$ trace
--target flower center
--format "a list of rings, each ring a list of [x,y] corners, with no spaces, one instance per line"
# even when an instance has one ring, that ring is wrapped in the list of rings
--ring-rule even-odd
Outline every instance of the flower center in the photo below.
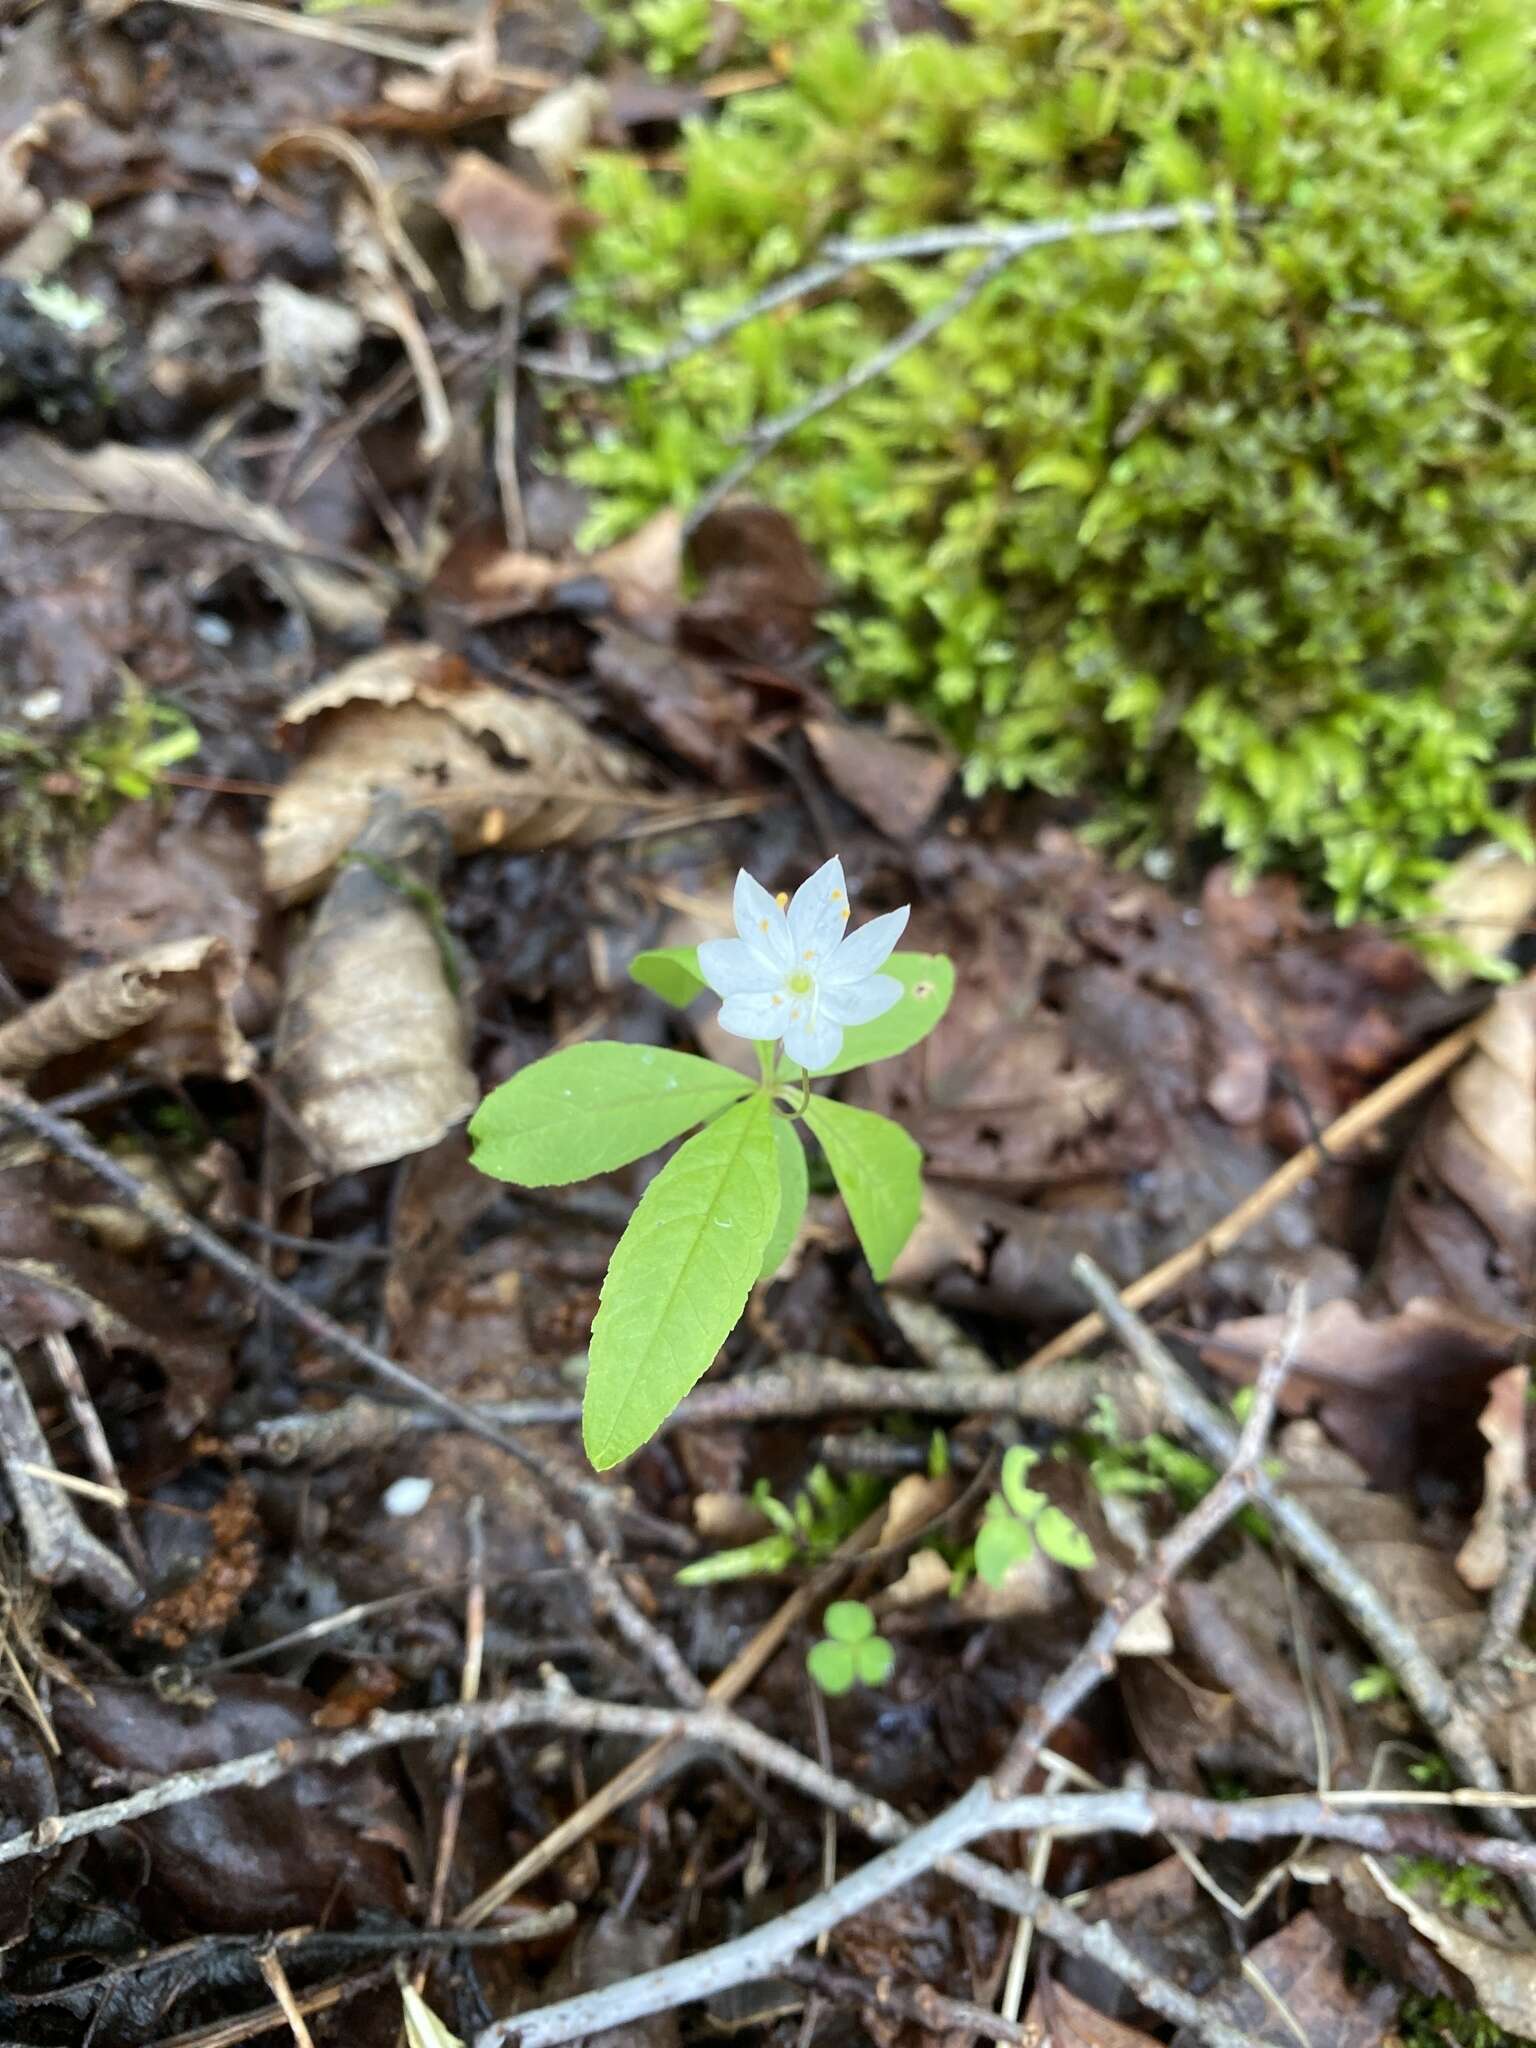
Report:
[[[811,992],[814,986],[813,976],[804,970],[800,970],[791,974],[788,981],[788,987],[791,993],[802,996]]]

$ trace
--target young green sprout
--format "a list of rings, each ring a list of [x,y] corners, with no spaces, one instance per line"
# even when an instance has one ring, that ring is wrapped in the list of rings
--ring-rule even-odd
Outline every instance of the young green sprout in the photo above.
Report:
[[[823,1693],[835,1697],[849,1693],[856,1683],[875,1687],[887,1680],[894,1665],[894,1649],[888,1641],[877,1633],[874,1616],[862,1601],[846,1600],[830,1603],[823,1616],[824,1637],[810,1648],[806,1661],[808,1673]]]

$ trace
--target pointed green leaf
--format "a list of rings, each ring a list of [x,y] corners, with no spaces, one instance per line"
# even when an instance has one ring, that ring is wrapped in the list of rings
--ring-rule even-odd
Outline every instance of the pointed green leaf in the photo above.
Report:
[[[408,1983],[400,1986],[404,2010],[406,2048],[465,2048],[461,2038],[452,2033]]]
[[[755,1093],[685,1143],[648,1186],[611,1260],[592,1333],[583,1417],[583,1440],[594,1467],[606,1470],[646,1442],[707,1369],[740,1317],[777,1217],[780,1184],[768,1097]]]
[[[1095,1561],[1095,1552],[1089,1539],[1061,1509],[1048,1504],[1039,1514],[1034,1524],[1034,1534],[1043,1552],[1055,1561],[1072,1569],[1080,1570],[1090,1568]]]
[[[779,1174],[780,1206],[778,1217],[764,1257],[761,1278],[770,1278],[778,1269],[792,1249],[807,1207],[808,1195],[808,1172],[804,1145],[789,1118],[775,1115],[772,1126]]]
[[[629,972],[632,979],[679,1008],[685,1007],[706,989],[707,985],[698,971],[696,946],[679,946],[668,948],[653,948],[640,952],[630,963]]]
[[[953,994],[955,977],[953,964],[946,955],[896,952],[879,971],[900,981],[905,992],[891,1010],[871,1023],[847,1028],[839,1057],[828,1066],[817,1070],[816,1078],[836,1075],[906,1051],[926,1037],[944,1016]],[[786,1062],[785,1073],[795,1079],[803,1072],[794,1062]]]
[[[490,1176],[531,1186],[560,1185],[616,1169],[650,1152],[749,1093],[751,1080],[702,1058],[655,1047],[600,1041],[568,1047],[524,1068],[488,1095],[469,1123],[474,1165]]]
[[[837,1641],[852,1644],[874,1636],[875,1630],[874,1617],[864,1602],[855,1600],[840,1600],[830,1604],[824,1612],[822,1626],[827,1636]]]
[[[1028,1558],[1033,1553],[1034,1545],[1029,1528],[1009,1515],[986,1519],[978,1531],[974,1547],[977,1572],[985,1583],[994,1588],[1001,1586],[1012,1566]]]
[[[1033,1493],[1027,1482],[1028,1474],[1039,1461],[1039,1453],[1027,1446],[1013,1445],[1004,1453],[1000,1480],[1002,1493],[1015,1514],[1024,1515],[1039,1505],[1039,1496],[1035,1496],[1030,1508],[1021,1504],[1021,1498]]]
[[[823,1148],[875,1279],[885,1280],[918,1220],[921,1204],[921,1150],[905,1131],[882,1116],[813,1095],[807,1105],[804,1117]]]
[[[887,1639],[877,1635],[850,1646],[856,1680],[867,1686],[879,1686],[890,1676],[895,1660],[894,1648]]]
[[[806,1663],[809,1674],[820,1690],[832,1697],[842,1696],[851,1690],[856,1678],[853,1650],[847,1645],[829,1640],[822,1640],[813,1645],[807,1654]]]

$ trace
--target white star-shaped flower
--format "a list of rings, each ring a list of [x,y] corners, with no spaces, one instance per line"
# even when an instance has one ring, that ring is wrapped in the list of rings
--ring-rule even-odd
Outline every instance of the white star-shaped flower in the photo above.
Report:
[[[870,1022],[887,1012],[902,996],[902,983],[879,972],[907,925],[908,906],[878,917],[845,937],[849,908],[842,863],[833,857],[797,890],[787,910],[743,869],[737,876],[733,908],[738,938],[706,941],[698,946],[699,972],[723,1000],[718,1021],[727,1032],[757,1041],[782,1040],[786,1054],[811,1073],[829,1066],[841,1052],[844,1027]]]

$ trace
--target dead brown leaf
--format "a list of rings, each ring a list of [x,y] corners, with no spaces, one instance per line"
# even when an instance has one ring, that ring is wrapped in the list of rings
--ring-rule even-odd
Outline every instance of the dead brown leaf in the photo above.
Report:
[[[1281,1396],[1286,1413],[1302,1413],[1315,1406],[1328,1430],[1384,1487],[1401,1486],[1416,1468],[1425,1439],[1471,1417],[1490,1382],[1526,1348],[1526,1335],[1514,1322],[1493,1320],[1441,1300],[1414,1298],[1396,1314],[1373,1319],[1352,1299],[1328,1301],[1307,1317],[1296,1360]],[[1281,1317],[1262,1316],[1225,1321],[1200,1343],[1203,1357],[1226,1377],[1246,1384],[1281,1333]]]
[[[1043,1972],[1025,2017],[1026,2028],[1037,2029],[1041,2048],[1158,2048],[1154,2037],[1137,2028],[1103,2014]]]
[[[1522,1323],[1527,1317],[1536,1273],[1536,977],[1499,992],[1480,1022],[1473,1050],[1447,1080],[1394,1184],[1391,1209],[1372,1283],[1394,1308],[1420,1295],[1441,1299],[1486,1317]]]
[[[341,567],[317,563],[315,542],[279,513],[215,479],[191,457],[182,452],[147,450],[108,441],[88,452],[76,452],[40,434],[25,430],[9,437],[4,448],[3,502],[12,509],[53,513],[73,518],[120,517],[227,539],[258,560],[272,564],[320,626],[337,633],[378,633],[391,606],[388,592],[363,563]]]
[[[1249,1951],[1242,1976],[1209,1999],[1215,2012],[1245,2033],[1256,2048],[1294,2048],[1300,2038],[1334,2048],[1384,2048],[1394,2031],[1401,1994],[1393,1983],[1352,1981],[1345,1951],[1315,1912],[1303,1913]],[[1172,2048],[1196,2048],[1198,2037],[1191,2029],[1180,2029]]]
[[[1472,846],[1452,863],[1432,888],[1432,905],[1425,916],[1425,928],[1432,933],[1443,931],[1476,953],[1496,958],[1503,954],[1518,934],[1527,929],[1536,906],[1536,865],[1498,840],[1489,840]],[[1436,964],[1432,970],[1441,987],[1452,992],[1467,986],[1473,971],[1466,964]]]
[[[688,559],[702,586],[684,608],[679,623],[679,641],[694,652],[735,664],[796,671],[820,638],[819,616],[827,601],[828,585],[823,572],[787,517],[773,508],[747,500],[732,500],[705,517],[691,538]]]
[[[911,843],[926,829],[954,775],[954,760],[936,744],[924,746],[889,737],[877,729],[838,719],[812,719],[804,728],[816,758],[832,787],[890,838]]]
[[[486,543],[484,534],[472,533],[455,545],[439,570],[432,594],[465,623],[483,625],[562,605],[568,595],[581,598],[580,610],[597,610],[593,592],[620,618],[657,634],[669,629],[676,609],[682,567],[680,515],[669,510],[656,514],[625,539],[593,555],[552,557]]]
[[[309,750],[271,805],[262,845],[267,890],[283,902],[294,902],[313,892],[360,830],[379,791],[395,791],[407,806],[432,812],[462,852],[492,844],[515,849],[597,837],[624,814],[618,794],[637,777],[620,750],[595,740],[581,723],[545,699],[516,698],[475,676],[461,660],[427,644],[391,646],[359,659],[290,703],[282,716],[285,736],[304,732]]]
[[[296,414],[311,412],[324,392],[338,389],[351,371],[364,339],[364,324],[358,313],[340,300],[302,291],[274,276],[261,279],[256,294],[262,362],[262,392],[269,403]]]
[[[230,1080],[243,1079],[252,1069],[252,1054],[235,1023],[230,1005],[241,971],[225,939],[205,936],[169,941],[146,948],[133,957],[72,976],[55,991],[0,1027],[0,1073],[31,1074],[65,1057],[109,1048],[113,1059],[127,1059],[172,1076],[209,1072]]]
[[[439,829],[431,818],[402,812],[396,800],[381,800],[320,907],[290,966],[272,1067],[317,1154],[333,1174],[357,1171],[432,1147],[475,1106],[479,1089],[466,1060],[465,1021],[435,893],[442,860]]]
[[[591,664],[626,728],[648,727],[665,748],[724,786],[735,787],[745,778],[741,732],[751,708],[745,693],[726,682],[712,666],[618,623],[605,621],[591,652]]]
[[[437,207],[457,233],[466,264],[466,296],[471,306],[482,311],[501,304],[509,293],[521,295],[544,273],[565,270],[570,262],[572,237],[593,218],[566,200],[541,191],[476,150],[458,152],[434,199]]]

